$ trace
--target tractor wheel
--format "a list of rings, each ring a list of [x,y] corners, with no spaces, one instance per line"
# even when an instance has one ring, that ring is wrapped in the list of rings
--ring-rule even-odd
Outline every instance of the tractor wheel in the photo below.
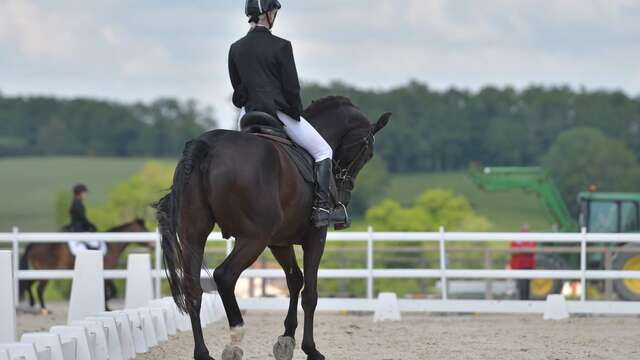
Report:
[[[565,280],[557,279],[531,279],[530,284],[530,300],[545,300],[549,294],[560,294]],[[545,270],[563,270],[568,269],[568,265],[566,261],[560,257],[555,255],[541,254],[536,255],[536,269]]]
[[[625,249],[633,249],[638,251],[630,252],[620,252],[616,254],[613,263],[613,270],[621,270],[640,271],[640,246],[629,244],[622,247]],[[614,289],[621,299],[629,301],[640,301],[640,279],[617,279],[613,281]]]

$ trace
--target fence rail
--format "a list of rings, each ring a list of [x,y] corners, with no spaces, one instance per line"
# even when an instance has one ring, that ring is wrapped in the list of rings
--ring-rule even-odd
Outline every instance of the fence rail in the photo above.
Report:
[[[583,229],[581,233],[478,233],[446,232],[443,227],[437,232],[412,233],[398,232],[375,232],[370,227],[368,232],[355,232],[329,233],[327,241],[332,242],[366,242],[366,268],[352,269],[320,269],[319,278],[348,279],[366,279],[367,299],[372,300],[374,295],[374,279],[408,278],[439,279],[441,286],[441,300],[460,307],[462,303],[448,300],[447,282],[451,279],[528,279],[543,278],[580,280],[582,289],[586,289],[586,280],[640,279],[640,271],[604,270],[587,270],[587,254],[589,250],[588,244],[601,243],[619,244],[624,243],[640,245],[640,234],[602,234],[588,233]],[[508,270],[478,269],[447,269],[447,244],[459,242],[509,242],[515,240],[525,240],[540,243],[558,243],[579,245],[580,267],[575,270]],[[129,242],[155,242],[155,268],[152,273],[155,282],[156,294],[160,296],[160,281],[165,275],[161,265],[161,250],[158,233],[22,233],[15,227],[11,233],[0,233],[0,244],[12,245],[14,257],[16,296],[19,280],[36,279],[71,279],[74,271],[64,270],[18,270],[19,245],[26,243],[59,243],[71,240],[90,241],[97,240],[116,243]],[[439,267],[422,269],[382,269],[373,267],[376,242],[433,242],[438,244]],[[242,277],[263,278],[284,278],[284,273],[278,269],[247,269]],[[209,242],[226,243],[226,253],[230,252],[233,246],[233,240],[224,240],[220,233],[213,233],[208,238]],[[126,270],[105,270],[105,277],[111,279],[122,279],[126,277]],[[580,302],[586,302],[586,291],[581,291]],[[486,307],[473,302],[475,308],[481,309]],[[255,303],[253,299],[244,303]],[[204,277],[208,271],[203,270]],[[513,308],[521,308],[522,304]],[[584,306],[579,308],[586,311]]]

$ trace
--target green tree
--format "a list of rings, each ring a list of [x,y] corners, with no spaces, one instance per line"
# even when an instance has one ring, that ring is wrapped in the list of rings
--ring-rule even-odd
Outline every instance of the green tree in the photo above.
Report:
[[[551,173],[571,211],[577,212],[577,206],[576,197],[578,192],[588,190],[591,185],[596,185],[599,191],[619,192],[640,190],[640,169],[637,159],[624,142],[605,136],[602,131],[591,128],[576,128],[565,132],[559,135],[557,140],[549,150],[543,160],[544,167]]]
[[[387,171],[385,162],[379,157],[374,157],[363,169],[357,177],[355,188],[351,199],[350,210],[353,216],[363,216],[367,208],[368,208],[380,199],[381,194],[385,193],[390,183],[390,176]]]
[[[140,172],[134,174],[131,178],[116,186],[109,194],[106,202],[103,206],[95,208],[89,208],[88,212],[89,216],[95,223],[99,230],[103,231],[109,228],[135,219],[139,217],[145,219],[147,227],[151,229],[156,226],[154,212],[150,205],[159,199],[171,185],[175,165],[153,161],[147,163]]]
[[[433,189],[425,192],[416,199],[413,207],[405,208],[395,201],[388,199],[368,210],[366,214],[366,221],[377,230],[382,231],[435,231],[441,226],[454,231],[484,231],[490,228],[490,224],[487,219],[476,214],[466,198],[461,195],[457,195],[446,189]]]

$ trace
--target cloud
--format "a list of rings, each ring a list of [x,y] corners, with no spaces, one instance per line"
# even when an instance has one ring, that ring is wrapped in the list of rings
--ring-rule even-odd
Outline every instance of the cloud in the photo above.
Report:
[[[530,83],[584,85],[593,88],[620,88],[632,94],[640,93],[640,41],[640,2],[633,0],[495,0],[482,2],[473,0],[381,0],[373,2],[362,0],[287,1],[278,19],[275,33],[292,40],[300,73],[306,81],[328,82],[337,79],[360,86],[384,88],[419,79],[439,88],[454,86],[476,89],[486,84],[523,86]],[[45,93],[69,96],[78,95],[98,96],[131,101],[166,95],[194,98],[215,106],[219,115],[225,119],[233,118],[226,63],[228,46],[247,31],[241,4],[230,2],[190,2],[63,0],[48,2],[32,0],[0,0],[0,84],[4,93]]]

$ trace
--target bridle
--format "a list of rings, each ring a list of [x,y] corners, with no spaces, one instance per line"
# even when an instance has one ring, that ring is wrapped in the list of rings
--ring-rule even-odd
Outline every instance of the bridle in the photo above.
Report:
[[[342,150],[343,150],[357,146],[362,146],[356,155],[346,166],[342,166],[339,160],[334,160],[334,171],[336,179],[336,184],[338,192],[352,192],[354,185],[354,169],[362,160],[363,156],[365,156],[369,147],[373,145],[375,141],[375,138],[373,133],[370,129],[366,135],[366,136],[353,143],[341,146]]]

